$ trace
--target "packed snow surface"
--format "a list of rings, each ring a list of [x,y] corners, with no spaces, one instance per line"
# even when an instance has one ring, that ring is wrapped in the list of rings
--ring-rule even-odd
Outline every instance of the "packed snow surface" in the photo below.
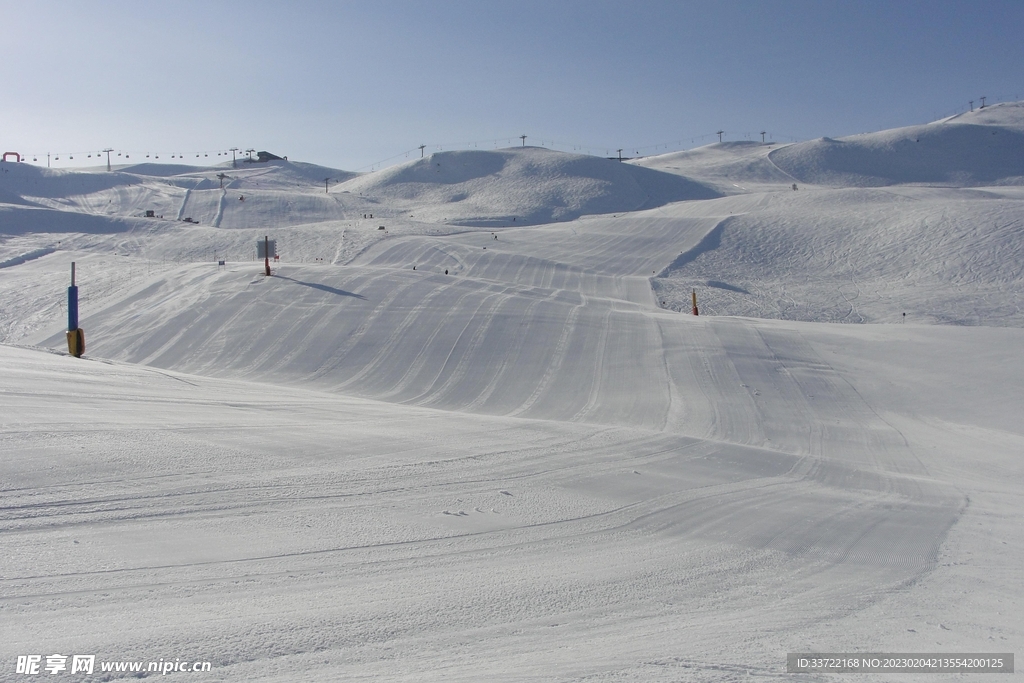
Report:
[[[786,652],[1014,652],[1024,640],[1021,566],[1024,429],[1022,283],[1024,202],[1020,106],[1012,103],[924,126],[791,146],[729,142],[627,164],[528,148],[440,153],[365,176],[287,161],[206,168],[145,165],[73,173],[5,162],[0,170],[0,680],[19,680],[18,655],[95,654],[98,680],[137,677],[130,671],[100,673],[101,662],[210,661],[194,680],[638,681],[845,680],[842,676],[785,674]],[[88,352],[79,360],[66,353],[66,288],[75,261]],[[279,244],[271,278],[255,258],[256,240],[269,236]],[[936,675],[882,674],[877,680],[943,680]],[[701,316],[688,315],[695,289]]]

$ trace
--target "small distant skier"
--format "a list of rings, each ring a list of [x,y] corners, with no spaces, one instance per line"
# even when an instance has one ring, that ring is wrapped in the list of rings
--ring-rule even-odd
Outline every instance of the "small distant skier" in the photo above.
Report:
[[[240,195],[239,197],[239,201],[243,201],[244,203],[244,195]]]
[[[449,273],[448,269],[445,269],[445,275],[448,275]]]

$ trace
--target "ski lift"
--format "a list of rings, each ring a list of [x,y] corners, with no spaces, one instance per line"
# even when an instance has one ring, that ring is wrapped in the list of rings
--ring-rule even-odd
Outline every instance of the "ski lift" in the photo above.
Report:
[[[126,159],[129,158],[129,154],[126,153],[125,156]]]
[[[199,158],[200,155],[198,154],[196,154],[196,158]]]
[[[71,156],[68,157],[72,160],[74,159],[74,158],[72,154]]]
[[[34,162],[38,160],[37,159],[34,155],[33,157],[33,160]]]
[[[122,156],[122,153],[119,152],[118,155],[119,157]]]
[[[147,153],[146,158],[150,158],[150,155],[148,154]]]
[[[92,155],[90,154],[86,156],[88,157],[86,158],[91,158]]]

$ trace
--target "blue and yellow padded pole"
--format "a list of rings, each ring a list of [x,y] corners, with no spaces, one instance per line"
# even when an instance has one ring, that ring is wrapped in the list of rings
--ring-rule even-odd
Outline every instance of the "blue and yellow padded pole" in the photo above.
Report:
[[[76,357],[80,357],[84,353],[85,347],[84,332],[79,327],[78,304],[78,288],[75,284],[75,262],[71,263],[71,285],[68,289],[68,326],[67,337],[69,353]]]

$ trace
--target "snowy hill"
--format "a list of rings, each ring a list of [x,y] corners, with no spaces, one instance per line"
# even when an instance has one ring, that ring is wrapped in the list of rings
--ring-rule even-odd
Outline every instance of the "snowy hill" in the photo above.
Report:
[[[342,190],[375,197],[390,207],[401,207],[420,218],[470,226],[502,226],[546,223],[573,219],[585,214],[602,214],[638,210],[680,201],[706,199],[718,196],[716,192],[692,180],[603,159],[552,151],[541,148],[526,147],[492,151],[442,152],[353,180],[342,186]]]
[[[826,138],[787,146],[771,152],[769,158],[778,167],[801,182],[834,187],[874,187],[907,184],[945,185],[959,187],[973,187],[991,185],[1024,185],[1024,103],[1006,103],[929,124],[836,139]]]
[[[768,156],[777,146],[758,142],[722,142],[708,145],[692,150],[642,158],[629,163],[639,166],[684,175],[713,188],[724,195],[743,194],[758,191],[768,191],[782,189],[792,184],[795,178],[776,166]]]

